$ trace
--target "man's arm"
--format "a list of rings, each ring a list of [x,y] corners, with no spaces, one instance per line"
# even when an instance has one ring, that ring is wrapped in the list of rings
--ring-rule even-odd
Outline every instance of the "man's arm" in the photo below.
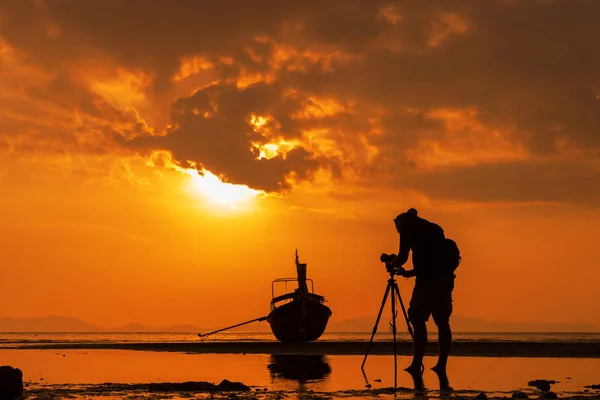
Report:
[[[403,239],[401,236],[398,255],[390,262],[390,265],[395,268],[402,267],[408,260],[410,248],[411,247],[407,237]]]
[[[400,273],[400,275],[406,278],[414,277],[416,276],[416,272],[415,269],[411,269],[413,270],[405,270],[404,272]]]

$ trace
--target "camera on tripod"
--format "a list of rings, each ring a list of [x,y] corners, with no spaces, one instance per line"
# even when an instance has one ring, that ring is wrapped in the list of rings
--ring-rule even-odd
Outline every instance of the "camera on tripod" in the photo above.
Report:
[[[384,307],[390,294],[392,298],[391,305],[392,319],[391,323],[393,336],[394,350],[394,388],[396,388],[397,379],[396,342],[396,320],[397,310],[396,301],[398,301],[402,310],[404,317],[410,336],[414,340],[413,330],[408,315],[401,297],[399,288],[394,275],[401,274],[404,268],[400,267],[394,267],[389,263],[396,258],[396,254],[390,254],[382,253],[380,257],[380,261],[386,263],[386,270],[390,275],[384,296],[372,333],[361,367],[364,376],[368,383],[364,369],[365,363],[375,336]]]
[[[380,261],[386,264],[386,269],[388,273],[395,273],[395,272],[393,267],[388,265],[388,263],[392,261],[396,256],[395,254],[390,254],[382,253],[380,257]]]

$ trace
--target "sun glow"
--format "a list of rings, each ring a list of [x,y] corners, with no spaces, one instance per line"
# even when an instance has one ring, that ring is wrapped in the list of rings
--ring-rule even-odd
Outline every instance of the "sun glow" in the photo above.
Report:
[[[253,189],[245,185],[227,183],[222,181],[218,176],[203,168],[193,161],[187,161],[187,167],[183,167],[173,162],[171,153],[164,151],[155,151],[147,162],[148,166],[165,168],[174,170],[191,177],[188,189],[195,196],[200,196],[208,203],[212,205],[224,207],[233,210],[250,205],[255,198],[268,195],[264,191]]]
[[[282,139],[275,143],[267,143],[263,144],[257,143],[252,143],[252,148],[256,150],[253,151],[258,151],[258,155],[257,159],[270,159],[281,155],[282,158],[285,158],[286,154],[295,147],[296,147],[297,143],[289,141],[286,141]]]
[[[261,135],[266,143],[252,142],[250,149],[257,157],[258,160],[265,159],[270,159],[279,156],[285,159],[287,153],[299,144],[297,141],[289,141],[282,138],[276,133],[279,126],[278,121],[269,116],[262,116],[254,114],[251,114],[248,122],[252,127],[255,132]]]
[[[252,114],[250,120],[250,124],[253,125],[255,131],[259,131],[262,128],[269,122],[270,118],[271,117],[256,116],[258,115]]]
[[[196,169],[187,169],[183,171],[192,177],[191,183],[193,192],[200,195],[210,203],[214,205],[218,205],[226,207],[232,210],[236,209],[244,205],[248,205],[251,201],[265,192],[252,189],[247,186],[226,183],[221,181],[217,176],[206,170],[202,171],[203,176]]]

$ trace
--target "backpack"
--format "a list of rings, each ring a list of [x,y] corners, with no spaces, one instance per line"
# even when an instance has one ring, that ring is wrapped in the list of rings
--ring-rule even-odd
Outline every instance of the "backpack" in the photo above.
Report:
[[[443,247],[443,261],[444,269],[453,272],[457,269],[462,260],[459,249],[455,241],[445,237]]]

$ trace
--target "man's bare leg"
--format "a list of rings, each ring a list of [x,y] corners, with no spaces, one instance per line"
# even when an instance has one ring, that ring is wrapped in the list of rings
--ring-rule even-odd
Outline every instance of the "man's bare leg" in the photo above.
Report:
[[[430,368],[436,372],[436,373],[445,375],[446,373],[447,362],[451,348],[452,340],[452,333],[450,325],[449,320],[442,321],[436,321],[438,328],[438,334],[439,356],[437,364],[434,367]]]
[[[412,375],[417,374],[422,374],[422,368],[424,355],[427,342],[428,339],[427,334],[426,321],[418,321],[416,322],[412,321],[413,331],[414,331],[413,352],[413,359],[411,365],[404,370],[408,372]]]
[[[438,378],[440,391],[446,391],[444,392],[453,391],[452,387],[450,385],[448,377],[445,371],[441,372],[437,371],[437,370],[432,368],[433,370],[436,374]]]

